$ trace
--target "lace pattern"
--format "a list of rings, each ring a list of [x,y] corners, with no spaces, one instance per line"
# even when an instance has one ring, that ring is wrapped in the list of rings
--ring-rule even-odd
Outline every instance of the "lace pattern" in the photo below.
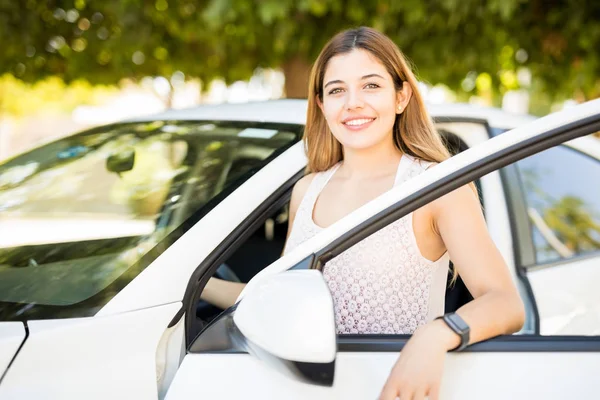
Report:
[[[448,258],[446,254],[434,263],[421,255],[414,236],[411,213],[368,237],[328,262],[324,267],[323,274],[334,299],[337,332],[341,334],[411,334],[420,326],[427,322],[431,313],[430,304],[433,275],[438,273],[437,280],[444,278],[448,267]],[[318,174],[314,177],[298,209],[292,230],[286,248],[286,252],[314,236],[323,229],[315,224],[312,217],[314,205],[318,196],[339,166],[339,164],[329,170]],[[398,169],[395,186],[425,171],[427,165],[411,157],[404,155]],[[435,294],[436,309],[440,309],[439,302],[440,297],[442,313],[444,292]]]

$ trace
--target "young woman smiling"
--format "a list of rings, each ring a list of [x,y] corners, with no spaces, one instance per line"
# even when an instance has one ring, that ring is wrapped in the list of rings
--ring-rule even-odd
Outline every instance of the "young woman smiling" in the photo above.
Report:
[[[338,333],[365,333],[412,334],[381,392],[380,399],[437,399],[446,353],[485,339],[518,331],[524,323],[524,308],[505,262],[489,236],[477,195],[471,186],[464,186],[413,212],[360,242],[326,264],[322,272],[333,295]],[[390,39],[374,29],[363,27],[339,33],[324,47],[313,68],[310,81],[307,122],[304,137],[310,173],[295,184],[290,204],[290,225],[285,253],[368,202],[449,157],[448,153],[427,112],[418,90],[417,82],[402,53]],[[444,315],[445,284],[450,258],[474,298],[455,313]],[[233,304],[243,286],[212,279],[201,297],[222,307]]]

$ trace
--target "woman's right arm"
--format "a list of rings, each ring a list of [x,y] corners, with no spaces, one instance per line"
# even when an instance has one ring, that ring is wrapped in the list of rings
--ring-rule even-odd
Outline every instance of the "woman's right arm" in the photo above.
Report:
[[[246,284],[245,283],[233,282],[211,277],[202,292],[200,298],[205,301],[214,305],[222,309],[226,309],[234,305],[236,301]],[[292,192],[289,209],[288,230],[286,238],[286,242],[290,235],[294,219],[299,206],[315,174],[310,174],[300,179],[294,186]]]

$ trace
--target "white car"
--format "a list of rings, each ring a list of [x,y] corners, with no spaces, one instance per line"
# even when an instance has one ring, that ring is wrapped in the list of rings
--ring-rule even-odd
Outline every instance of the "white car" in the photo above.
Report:
[[[600,141],[589,136],[600,129],[600,99],[537,120],[464,105],[431,106],[429,110],[456,156],[381,196],[280,258],[287,229],[287,204],[294,183],[301,177],[307,160],[300,142],[307,104],[299,99],[259,103],[211,106],[175,111],[101,127],[38,148],[0,164],[0,399],[225,399],[244,398],[287,399],[376,398],[408,336],[372,335],[335,335],[331,297],[319,271],[312,269],[383,226],[467,182],[476,180],[490,233],[505,259],[527,306],[527,321],[520,334],[492,339],[447,357],[441,398],[471,399],[588,398],[599,393],[600,347],[600,250]],[[249,283],[235,306],[224,312],[198,300],[204,284],[213,275]],[[446,310],[455,309],[470,298],[461,284],[447,291]]]

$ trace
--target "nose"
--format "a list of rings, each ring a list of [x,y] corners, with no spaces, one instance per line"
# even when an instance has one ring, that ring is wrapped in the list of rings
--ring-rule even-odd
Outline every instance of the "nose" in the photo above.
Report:
[[[347,90],[346,102],[345,106],[347,110],[349,110],[359,108],[363,108],[364,104],[360,91],[356,90],[348,89],[350,90]]]

